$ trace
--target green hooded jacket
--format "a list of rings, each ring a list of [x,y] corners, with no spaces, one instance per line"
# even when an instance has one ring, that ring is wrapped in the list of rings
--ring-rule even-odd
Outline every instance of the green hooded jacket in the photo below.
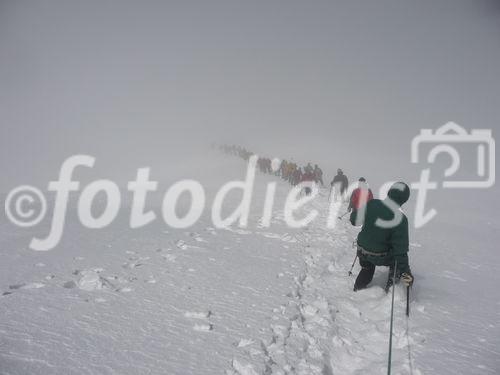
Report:
[[[351,213],[350,220],[353,225],[358,225],[362,223],[362,228],[358,236],[357,241],[358,245],[367,251],[375,253],[387,253],[387,256],[374,256],[361,254],[360,259],[368,261],[373,264],[379,266],[392,266],[397,260],[397,273],[411,272],[408,259],[409,242],[408,229],[408,218],[400,211],[401,219],[397,225],[389,228],[383,228],[379,225],[375,224],[378,219],[389,221],[394,219],[395,215],[393,211],[388,205],[390,203],[389,199],[385,201],[377,199],[372,199],[365,207],[365,213],[364,218],[358,218],[358,214],[364,210],[358,210]],[[409,197],[409,189],[407,185],[397,187],[393,186],[387,195],[398,207],[405,203]],[[355,221],[360,219],[360,223]]]

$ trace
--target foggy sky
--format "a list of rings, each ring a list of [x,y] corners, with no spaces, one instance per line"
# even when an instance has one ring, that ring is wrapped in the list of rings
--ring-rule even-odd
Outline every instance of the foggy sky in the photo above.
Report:
[[[452,120],[468,128],[497,128],[500,117],[500,7],[496,1],[437,0],[427,1],[226,1],[175,2],[71,1],[5,1],[0,1],[0,162],[2,173],[0,192],[5,192],[23,182],[43,187],[56,176],[61,162],[71,154],[86,153],[98,157],[100,177],[131,176],[138,167],[149,165],[163,166],[165,170],[181,165],[182,157],[194,159],[211,140],[241,144],[263,154],[321,163],[327,174],[339,167],[369,175],[406,176],[404,168],[409,167],[411,138],[422,128],[434,128]]]

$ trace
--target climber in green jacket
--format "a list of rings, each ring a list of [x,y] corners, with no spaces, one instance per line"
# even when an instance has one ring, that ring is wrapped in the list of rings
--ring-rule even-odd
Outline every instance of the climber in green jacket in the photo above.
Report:
[[[396,277],[402,281],[406,286],[412,286],[413,280],[408,259],[409,240],[408,231],[408,219],[401,210],[401,206],[409,199],[410,191],[409,186],[402,182],[397,182],[391,187],[385,200],[373,199],[368,202],[364,208],[351,212],[350,220],[353,225],[363,225],[357,239],[357,252],[361,269],[354,286],[354,291],[366,288],[373,278],[376,266],[389,266],[390,270],[386,291],[391,287],[394,273],[394,266],[396,266]]]

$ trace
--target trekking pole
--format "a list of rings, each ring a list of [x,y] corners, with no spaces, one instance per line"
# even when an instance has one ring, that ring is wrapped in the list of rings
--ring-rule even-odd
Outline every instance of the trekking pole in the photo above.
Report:
[[[350,271],[348,273],[349,277],[350,276],[352,275],[352,271],[355,265],[356,261],[358,257],[357,253],[352,264]]]
[[[346,212],[341,216],[338,217],[339,220],[342,220],[344,216],[348,214],[350,212],[348,211]]]
[[[389,349],[388,362],[388,368],[387,375],[391,375],[391,370],[392,348],[393,323],[394,307],[395,285],[396,272],[397,266],[397,260],[395,260],[394,271],[393,275],[392,298],[391,308],[390,329]]]
[[[409,299],[410,295],[410,286],[407,286],[406,305],[406,316],[409,317],[410,309]]]

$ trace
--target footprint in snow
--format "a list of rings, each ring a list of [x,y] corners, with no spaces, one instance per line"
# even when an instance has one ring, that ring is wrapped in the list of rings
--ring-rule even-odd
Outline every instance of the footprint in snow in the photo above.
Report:
[[[186,318],[195,319],[208,319],[212,314],[210,310],[202,312],[192,312],[188,311],[184,313],[184,315]]]
[[[204,242],[206,243],[209,242],[202,238],[200,234],[196,232],[186,232],[186,236],[187,235],[195,240],[195,241],[200,242]]]
[[[63,284],[63,288],[69,289],[73,289],[77,287],[77,285],[75,281],[71,280],[72,281],[68,281]]]
[[[319,309],[311,305],[306,305],[303,309],[303,314],[307,316],[315,316],[319,311]]]
[[[19,284],[10,285],[9,288],[9,289],[13,290],[24,289],[37,289],[42,288],[46,285],[42,283],[33,282],[35,283]],[[9,291],[2,293],[2,296],[5,296],[13,294],[13,292]]]
[[[216,229],[211,227],[207,227],[206,229],[205,227],[205,231],[211,234],[212,235],[217,235]]]
[[[244,235],[248,235],[253,233],[250,231],[239,228],[234,229],[229,227],[226,228],[226,230],[231,231],[237,234]]]
[[[139,267],[143,265],[144,264],[139,261],[134,261],[136,262],[126,262],[122,264],[122,267],[126,269],[133,269]]]
[[[257,233],[267,238],[276,239],[280,239],[281,237],[281,235],[269,232],[259,232]]]
[[[182,240],[178,240],[175,244],[178,248],[182,250],[186,250],[188,247],[186,243]]]
[[[232,363],[232,367],[234,371],[233,374],[240,375],[258,375],[258,373],[256,372],[251,364],[244,364],[240,363],[237,359],[233,359]]]
[[[251,339],[241,339],[235,346],[239,348],[243,348],[253,344],[255,343],[255,341]]]
[[[213,330],[213,325],[209,323],[205,323],[207,324],[195,324],[195,326],[193,328],[194,331],[203,332],[208,332],[212,330]]]
[[[282,241],[292,243],[296,243],[297,241],[297,239],[291,235],[287,233],[285,233],[281,238]]]
[[[79,289],[87,291],[91,291],[98,290],[102,289],[104,285],[103,280],[100,276],[98,272],[91,270],[82,271],[82,276],[78,282],[77,285]]]
[[[113,282],[121,284],[131,283],[137,280],[137,277],[131,276],[127,278],[119,276],[113,275],[111,276],[103,277],[102,279],[103,283],[111,289],[113,290],[117,290],[117,288]]]
[[[10,285],[9,288],[9,289],[13,290],[22,289],[37,289],[42,288],[46,285],[42,283],[33,282],[35,283],[19,284]]]
[[[104,277],[99,274],[105,270],[102,268],[94,268],[90,269],[81,271],[77,270],[72,274],[81,276],[77,282],[70,280],[63,284],[63,287],[69,289],[78,288],[82,290],[88,291],[92,291],[99,290],[106,288],[114,290],[115,286],[108,280],[112,277]]]
[[[169,254],[165,254],[167,255],[162,255],[163,258],[167,261],[171,262],[175,262],[175,261],[177,257],[175,255]]]
[[[202,312],[185,312],[184,315],[186,318],[200,320],[205,320],[209,318],[212,314],[210,310]],[[207,322],[205,323],[198,323],[193,326],[193,330],[203,332],[207,332],[213,330],[213,326],[211,323]]]
[[[132,292],[133,290],[132,288],[128,287],[122,287],[124,288],[120,288],[116,290],[117,292],[124,293]]]

